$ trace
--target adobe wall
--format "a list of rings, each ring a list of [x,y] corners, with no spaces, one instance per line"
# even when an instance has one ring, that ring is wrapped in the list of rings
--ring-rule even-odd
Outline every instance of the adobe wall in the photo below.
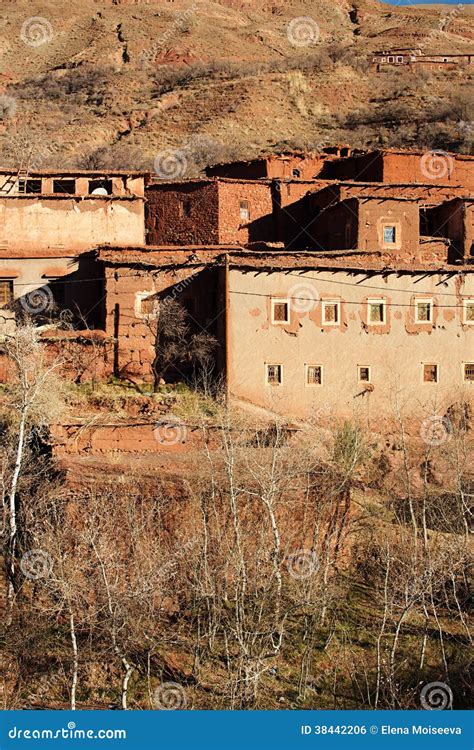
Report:
[[[383,156],[383,182],[413,182],[423,183],[430,182],[456,185],[461,184],[468,192],[474,190],[474,160],[456,158],[452,155],[446,154],[412,154],[408,153],[404,154],[385,152]]]
[[[230,270],[229,319],[229,389],[233,396],[293,417],[306,418],[312,414],[316,420],[335,413],[349,416],[356,415],[374,421],[393,410],[396,399],[410,410],[422,410],[426,416],[443,414],[443,409],[463,393],[470,398],[474,398],[474,383],[463,384],[462,363],[474,360],[474,326],[462,324],[462,296],[474,296],[474,274],[433,273],[373,275],[363,270],[352,273],[342,270],[315,270],[292,274],[249,271],[234,268]],[[299,297],[307,301],[292,309],[289,324],[271,324],[271,297],[280,298]],[[367,322],[367,299],[384,297],[389,306],[387,325],[370,327]],[[421,295],[432,297],[435,303],[434,324],[415,324],[413,300]],[[322,326],[320,301],[324,299],[338,299],[341,303],[341,319],[338,325]],[[265,364],[283,364],[283,385],[276,386],[266,385]],[[305,368],[306,364],[323,365],[323,385],[305,385]],[[440,383],[423,383],[422,363],[439,363]],[[358,381],[358,366],[371,366],[371,388]]]
[[[136,266],[121,266],[105,265],[106,306],[105,319],[106,334],[117,339],[114,357],[114,370],[116,375],[148,381],[153,381],[152,368],[155,351],[156,320],[140,315],[138,300],[140,295],[159,294],[162,298],[168,296],[189,308],[188,300],[194,301],[190,322],[196,321],[197,331],[207,331],[221,342],[225,321],[219,276],[211,266],[202,265],[198,266],[149,268]],[[224,349],[221,345],[216,352],[218,368],[223,366]]]
[[[189,183],[170,184],[164,183],[147,186],[146,193],[147,202],[146,211],[146,241],[148,245],[201,244],[216,244],[218,240],[218,197],[217,186],[215,182],[187,182]],[[187,211],[182,207],[185,200],[187,204]]]
[[[29,196],[0,198],[0,247],[17,257],[30,257],[41,256],[44,249],[52,250],[59,257],[90,249],[96,245],[108,243],[117,245],[136,244],[144,244],[145,239],[144,226],[144,203],[142,199],[111,199],[99,197],[91,198]]]
[[[419,246],[419,206],[415,201],[379,200],[367,200],[361,199],[358,208],[359,213],[357,247],[362,250],[389,250],[394,252],[397,257],[416,257]],[[396,229],[396,244],[385,245],[383,237],[383,224],[395,225]]]
[[[244,244],[257,241],[275,241],[276,231],[273,215],[273,206],[271,185],[266,183],[242,182],[218,182],[219,209],[218,224],[219,229],[218,240],[219,244]],[[248,200],[250,216],[248,221],[240,218],[240,202]]]

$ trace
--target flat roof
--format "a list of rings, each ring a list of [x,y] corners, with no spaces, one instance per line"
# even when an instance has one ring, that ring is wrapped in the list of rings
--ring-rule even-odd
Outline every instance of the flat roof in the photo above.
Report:
[[[70,177],[91,176],[141,176],[145,177],[151,173],[147,171],[125,170],[106,169],[84,170],[79,169],[59,170],[34,169],[22,170],[12,168],[0,167],[0,174],[14,175],[22,179],[24,178],[50,176],[66,176]]]

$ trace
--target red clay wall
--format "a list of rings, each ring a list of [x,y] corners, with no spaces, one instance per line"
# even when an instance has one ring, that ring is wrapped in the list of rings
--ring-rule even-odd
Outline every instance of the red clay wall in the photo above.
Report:
[[[146,241],[148,245],[203,244],[216,244],[218,240],[218,203],[217,184],[213,182],[189,182],[185,183],[169,184],[163,183],[148,186],[146,192],[147,201],[146,214]]]
[[[274,227],[272,193],[270,184],[253,182],[218,182],[219,206],[219,236],[218,243],[223,244],[243,244],[256,241],[276,241],[276,231]],[[241,201],[248,201],[250,217],[248,221],[240,217]]]

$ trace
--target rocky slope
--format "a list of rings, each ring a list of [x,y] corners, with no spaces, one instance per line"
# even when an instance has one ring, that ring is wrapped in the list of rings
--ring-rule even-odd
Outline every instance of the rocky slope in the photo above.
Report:
[[[185,152],[189,175],[197,172],[206,163],[233,157],[249,157],[263,151],[289,147],[315,147],[335,141],[364,145],[412,145],[469,150],[472,138],[472,73],[467,69],[414,74],[402,69],[379,74],[368,63],[371,50],[396,46],[442,52],[464,51],[472,48],[472,10],[455,6],[399,7],[370,2],[274,0],[257,4],[246,0],[169,0],[164,2],[120,0],[63,2],[18,0],[3,0],[0,30],[0,81],[3,91],[0,101],[0,161],[14,166],[25,160],[37,166],[110,166],[152,169],[155,158],[166,148]]]

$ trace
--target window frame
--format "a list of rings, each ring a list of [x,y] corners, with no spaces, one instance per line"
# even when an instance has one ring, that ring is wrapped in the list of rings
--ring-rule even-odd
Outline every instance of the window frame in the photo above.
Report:
[[[397,228],[396,224],[383,223],[382,228],[382,241],[384,246],[388,246],[392,247],[397,245],[398,240],[398,236]],[[385,237],[385,231],[388,229],[393,230],[393,237],[394,237],[393,241],[387,240]]]
[[[291,320],[291,302],[289,298],[271,298],[271,321],[272,325],[288,325]],[[285,304],[287,307],[287,318],[284,320],[276,320],[274,313],[276,304]]]
[[[414,298],[415,316],[415,323],[421,325],[433,325],[434,311],[434,298]],[[424,305],[428,304],[430,312],[428,320],[424,320],[419,318],[418,309],[419,311],[419,305]]]
[[[472,320],[469,320],[467,316],[467,311],[468,307],[472,307],[474,311],[474,298],[464,298],[463,301],[463,324],[468,325],[474,325],[474,316]]]
[[[368,365],[357,365],[357,374],[358,382],[359,384],[372,383],[372,366]],[[366,380],[362,379],[361,376],[361,370],[364,370],[368,370],[368,379]]]
[[[377,298],[368,298],[366,303],[367,305],[367,325],[371,326],[375,326],[386,325],[387,321],[387,302],[386,298]],[[383,315],[382,314],[383,319],[379,321],[372,321],[370,315],[370,309],[372,305],[382,305]]]
[[[5,284],[9,290],[8,297],[4,303],[0,297],[0,310],[5,309],[14,302],[14,283],[12,279],[4,278],[0,278],[0,288]]]
[[[39,195],[43,194],[43,178],[33,178],[29,177],[27,178],[19,178],[18,183],[18,194],[23,195]],[[31,188],[33,184],[39,184],[39,191],[35,189],[27,189],[29,185]],[[23,189],[20,188],[23,187]]]
[[[468,367],[472,367],[474,371],[474,361],[472,362],[463,362],[462,365],[462,373],[463,383],[474,383],[474,376],[472,380],[467,378],[466,377],[466,368]]]
[[[322,364],[318,363],[305,363],[305,387],[322,387],[324,384],[324,368]],[[308,377],[309,368],[313,368],[311,367],[317,368],[316,367],[320,369],[320,383],[313,382],[309,382]]]
[[[241,222],[250,222],[250,203],[248,199],[241,198],[239,201],[239,218]],[[243,211],[247,212],[243,215]]]
[[[151,319],[157,317],[158,313],[158,309],[151,313],[146,313],[141,311],[141,304],[144,299],[151,297],[156,296],[156,292],[152,290],[148,291],[140,292],[135,292],[135,302],[134,309],[136,318],[144,320]],[[159,305],[158,297],[157,300],[157,309]]]
[[[280,363],[271,362],[269,363],[265,362],[265,382],[266,386],[273,387],[279,387],[283,385],[283,365]],[[269,367],[275,367],[279,368],[280,379],[279,382],[274,382],[269,380]]]
[[[57,196],[58,195],[77,195],[77,183],[76,178],[53,178],[52,182],[53,190],[53,195]],[[68,190],[57,190],[57,188],[61,183],[72,184],[74,189],[72,193]]]
[[[332,327],[340,326],[341,316],[341,301],[336,299],[322,299],[321,302],[321,320],[322,326],[334,326]],[[336,321],[325,321],[325,310],[328,305],[336,306]]]
[[[439,363],[433,362],[423,362],[422,365],[422,385],[434,385],[439,384],[440,380],[440,367]],[[436,367],[436,380],[425,380],[425,367]]]

